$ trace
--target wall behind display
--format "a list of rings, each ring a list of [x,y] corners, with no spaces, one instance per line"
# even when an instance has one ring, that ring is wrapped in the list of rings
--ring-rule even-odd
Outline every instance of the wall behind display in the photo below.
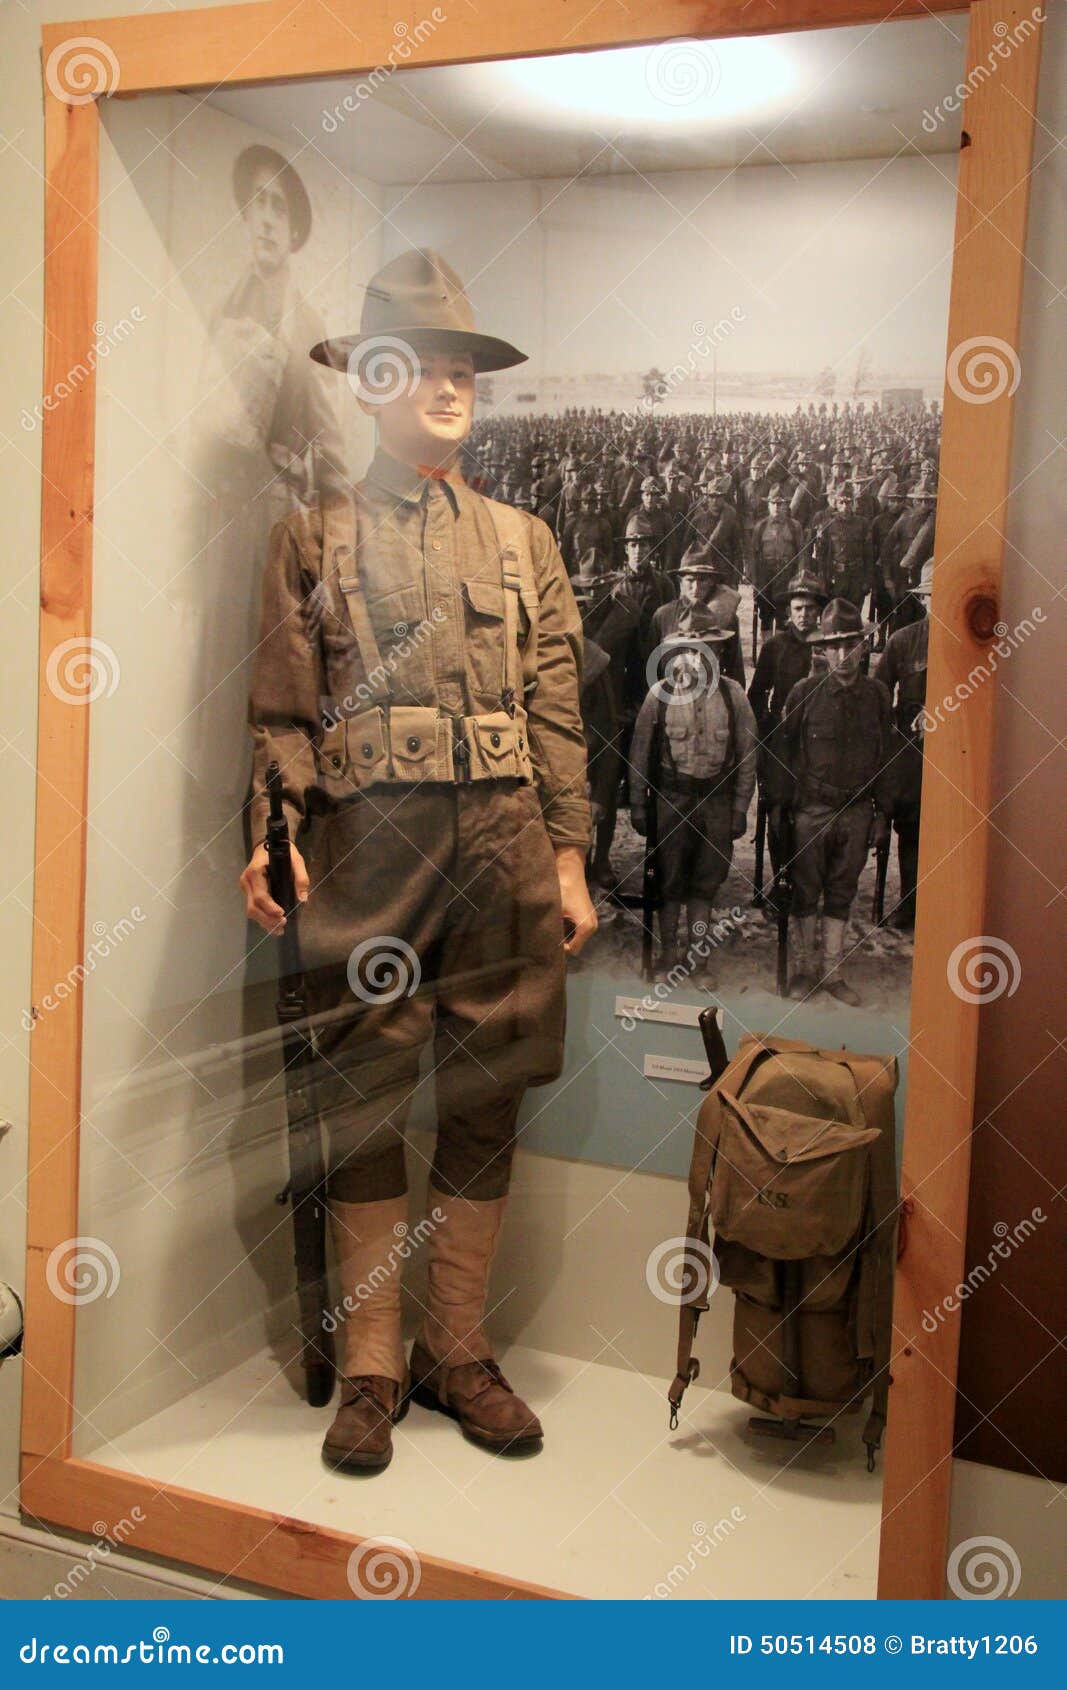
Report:
[[[849,399],[859,356],[869,356],[872,370],[928,381],[928,397],[940,397],[954,216],[955,160],[940,155],[715,171],[682,171],[648,177],[620,173],[567,180],[424,184],[392,191],[385,237],[387,256],[408,241],[440,248],[472,281],[471,294],[482,318],[530,354],[530,363],[494,378],[494,399],[508,410],[540,409],[508,398],[545,382],[544,397],[556,405],[590,402],[569,386],[576,378],[682,365],[707,380],[712,360],[698,348],[721,322],[728,326],[718,335],[719,409],[793,409],[797,398],[779,399],[762,379],[836,366],[838,400]],[[640,398],[640,388],[607,399],[622,409]],[[691,408],[682,390],[668,395],[666,410]],[[762,378],[756,387],[739,382],[743,374]]]

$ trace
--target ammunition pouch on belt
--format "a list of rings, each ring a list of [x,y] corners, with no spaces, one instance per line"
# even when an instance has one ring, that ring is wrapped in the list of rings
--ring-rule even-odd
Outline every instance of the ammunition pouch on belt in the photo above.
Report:
[[[465,582],[465,591],[474,609],[500,618],[500,709],[463,716],[448,715],[435,705],[419,706],[396,702],[391,695],[389,666],[382,661],[359,575],[356,510],[352,500],[341,498],[324,507],[323,585],[340,596],[340,614],[350,627],[364,685],[381,676],[384,703],[347,715],[330,700],[323,730],[315,741],[316,789],[329,803],[350,800],[365,789],[494,780],[534,781],[526,712],[520,700],[530,697],[537,687],[539,604],[525,517],[510,508],[488,501],[499,550],[500,582]]]
[[[391,705],[387,708],[377,706],[330,724],[315,745],[316,784],[327,797],[340,802],[355,796],[363,789],[415,785],[425,782],[463,783],[467,781],[514,779],[529,783],[534,777],[528,742],[526,712],[520,707],[466,717],[451,717],[432,707]]]

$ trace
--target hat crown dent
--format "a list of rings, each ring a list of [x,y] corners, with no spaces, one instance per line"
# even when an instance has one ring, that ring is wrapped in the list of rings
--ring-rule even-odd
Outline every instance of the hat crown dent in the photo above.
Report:
[[[414,353],[427,348],[470,357],[476,374],[506,369],[526,361],[526,355],[503,339],[478,331],[470,301],[460,276],[442,255],[430,249],[409,248],[380,268],[365,285],[359,333],[329,338],[312,348],[309,355],[318,362],[349,373],[353,359],[383,341],[407,341]]]

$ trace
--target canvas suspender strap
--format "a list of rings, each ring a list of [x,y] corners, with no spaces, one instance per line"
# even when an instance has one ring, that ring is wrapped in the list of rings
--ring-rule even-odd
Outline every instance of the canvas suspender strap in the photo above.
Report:
[[[342,497],[323,506],[323,581],[328,583],[335,575],[346,606],[359,651],[365,679],[371,686],[382,685],[388,701],[390,692],[389,673],[383,662],[368,612],[358,569],[357,512],[352,497]]]
[[[504,617],[506,685],[520,699],[533,693],[537,683],[537,587],[533,569],[529,526],[523,513],[501,502],[487,499],[486,503],[493,525],[500,557],[504,592]],[[531,631],[521,655],[521,671],[519,667],[520,645],[518,607],[520,595],[531,618]]]

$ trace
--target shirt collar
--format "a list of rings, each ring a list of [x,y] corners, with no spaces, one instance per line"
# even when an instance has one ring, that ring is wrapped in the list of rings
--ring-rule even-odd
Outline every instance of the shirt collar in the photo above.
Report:
[[[367,471],[366,479],[399,502],[417,504],[435,496],[443,496],[448,499],[454,514],[458,512],[458,501],[455,489],[449,481],[422,474],[412,466],[404,464],[378,447]]]

